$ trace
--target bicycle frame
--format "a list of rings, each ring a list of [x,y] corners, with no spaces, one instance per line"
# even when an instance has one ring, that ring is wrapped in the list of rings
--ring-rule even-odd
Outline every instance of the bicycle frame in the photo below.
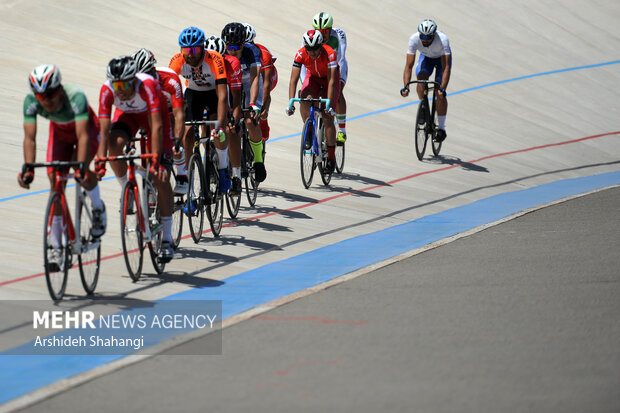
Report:
[[[424,84],[423,98],[424,99],[420,101],[421,105],[424,100],[426,106],[429,110],[427,112],[427,116],[431,116],[426,120],[433,120],[435,115],[436,109],[436,100],[437,102],[436,93],[436,89],[441,87],[441,84],[435,81],[427,80],[414,80],[416,81],[411,81],[406,84],[405,88],[408,88],[412,84]],[[432,103],[429,108],[429,98],[428,96],[429,88],[432,88],[432,97],[431,99]],[[433,125],[433,131],[436,126],[433,122],[428,123]]]
[[[304,98],[293,98],[289,100],[289,111],[295,102],[311,102],[309,118],[311,120],[313,127],[313,151],[316,156],[316,162],[319,163],[322,161],[322,152],[320,142],[318,142],[318,138],[317,129],[324,130],[320,108],[315,105],[318,103],[324,103],[327,109],[330,105],[330,99]]]

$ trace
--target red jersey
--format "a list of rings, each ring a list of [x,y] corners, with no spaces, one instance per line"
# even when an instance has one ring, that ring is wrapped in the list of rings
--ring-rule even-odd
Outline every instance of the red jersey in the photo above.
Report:
[[[293,64],[294,67],[298,67],[305,66],[307,70],[313,77],[326,78],[329,69],[338,67],[336,54],[331,47],[323,44],[321,48],[319,56],[315,59],[312,59],[308,54],[304,47],[300,49],[295,56]]]
[[[261,53],[261,72],[274,67],[274,64],[277,59],[277,58],[273,56],[269,49],[262,45],[257,43],[254,43],[255,46],[258,47]]]
[[[240,62],[236,57],[229,55],[224,55],[227,80],[228,85],[231,90],[241,90],[242,86],[242,70]]]
[[[137,81],[135,86],[136,92],[132,99],[125,101],[120,100],[115,94],[109,79],[101,86],[99,101],[99,117],[103,118],[107,117],[111,117],[112,107],[114,105],[120,110],[125,113],[136,113],[155,112],[160,110],[160,97],[163,97],[159,82],[149,75],[142,73],[136,73],[136,79]]]
[[[157,77],[163,92],[168,102],[168,106],[169,110],[179,108],[183,108],[184,105],[183,100],[183,92],[181,82],[179,76],[171,69],[164,67],[156,67]]]

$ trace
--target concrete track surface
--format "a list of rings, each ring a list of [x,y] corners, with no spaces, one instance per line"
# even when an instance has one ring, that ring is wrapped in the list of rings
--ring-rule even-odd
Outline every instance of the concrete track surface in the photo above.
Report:
[[[39,172],[30,192],[20,189],[14,180],[22,162],[22,101],[27,89],[27,75],[38,63],[51,62],[60,66],[64,81],[83,87],[95,111],[108,60],[146,46],[153,51],[163,67],[177,50],[178,32],[190,25],[200,26],[208,34],[218,34],[228,21],[252,22],[257,31],[257,41],[268,46],[278,58],[279,84],[274,91],[270,116],[271,138],[267,148],[268,177],[261,188],[256,208],[248,208],[245,199],[237,221],[228,220],[219,239],[206,232],[198,245],[186,236],[165,275],[157,276],[145,261],[146,277],[134,284],[127,275],[121,253],[117,206],[120,190],[114,179],[103,180],[101,187],[108,211],[108,231],[104,238],[102,272],[96,294],[97,300],[128,298],[146,301],[209,285],[220,285],[229,277],[359,236],[369,234],[497,195],[559,181],[620,171],[620,103],[616,85],[620,84],[620,3],[612,1],[469,1],[416,4],[407,1],[314,3],[241,1],[222,4],[187,2],[50,1],[46,2],[0,0],[2,86],[0,90],[0,169],[0,215],[5,228],[0,237],[0,298],[6,300],[47,300],[40,244],[48,180]],[[299,175],[299,116],[285,117],[291,61],[314,14],[323,9],[333,14],[336,26],[346,30],[348,41],[349,80],[344,91],[348,104],[348,136],[345,172],[325,188],[317,176],[309,191],[303,188]],[[415,158],[412,129],[416,98],[399,97],[407,42],[421,18],[432,17],[450,38],[453,54],[453,67],[449,90],[448,136],[440,157],[427,156],[422,163]],[[67,290],[68,307],[87,307],[77,272],[73,269]],[[245,342],[248,354],[255,348],[275,346],[278,335],[266,333],[261,342],[249,336]],[[38,119],[37,160],[45,160],[47,122]],[[407,376],[395,379],[387,370],[380,382],[392,380],[402,389]],[[344,409],[357,406],[344,392],[337,403]],[[161,379],[152,385],[170,387],[162,364]],[[450,339],[450,331],[434,331],[439,341]],[[423,410],[451,410],[449,406],[419,406]],[[556,317],[567,317],[562,306],[552,307]],[[334,259],[356,253],[334,249]],[[2,351],[16,344],[10,339],[0,341]],[[107,409],[123,411],[125,405],[119,401]],[[405,410],[402,404],[382,406],[390,410]],[[469,355],[464,352],[453,356],[466,363]],[[617,227],[609,239],[619,245]],[[551,277],[556,264],[539,275]],[[432,313],[432,306],[421,308],[419,314]],[[569,257],[557,255],[557,267]],[[398,334],[398,328],[387,329],[384,334]],[[465,254],[474,264],[481,257]],[[474,368],[477,358],[472,355],[469,367]],[[486,392],[485,382],[480,382],[479,392]],[[548,410],[565,410],[560,403]],[[610,358],[618,368],[617,352]],[[498,393],[508,394],[510,389],[497,388]],[[291,352],[300,342],[289,342]],[[164,410],[185,410],[179,406]]]

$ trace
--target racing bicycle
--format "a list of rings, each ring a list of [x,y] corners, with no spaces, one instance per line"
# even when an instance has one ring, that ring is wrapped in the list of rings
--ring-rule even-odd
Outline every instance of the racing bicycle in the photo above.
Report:
[[[416,153],[419,160],[423,159],[426,148],[427,142],[430,138],[433,154],[437,157],[439,154],[442,146],[442,142],[436,141],[437,129],[436,96],[436,90],[441,87],[440,83],[428,80],[416,80],[406,83],[405,89],[411,84],[423,84],[424,88],[423,97],[418,106],[415,124],[415,143]],[[429,103],[429,89],[432,89],[432,94],[431,103]]]

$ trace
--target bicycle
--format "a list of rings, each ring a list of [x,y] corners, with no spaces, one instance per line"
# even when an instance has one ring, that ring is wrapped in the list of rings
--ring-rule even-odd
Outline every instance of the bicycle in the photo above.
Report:
[[[203,229],[205,208],[213,236],[218,237],[221,231],[223,219],[224,197],[220,190],[218,168],[218,157],[212,137],[201,137],[200,126],[207,126],[219,127],[219,121],[200,120],[202,121],[186,121],[185,124],[192,127],[194,131],[194,146],[189,165],[188,181],[189,181],[185,210],[188,220],[191,236],[195,243],[199,242]],[[204,158],[200,152],[200,143],[206,143]],[[202,118],[206,118],[206,111]]]
[[[183,210],[186,204],[185,195],[181,194],[173,193],[174,201],[173,201],[172,224],[172,230],[173,246],[175,250],[178,248],[182,237],[183,223],[183,217],[184,215]],[[173,188],[177,178],[176,168],[171,168],[171,185]],[[175,141],[175,151],[179,152],[180,144],[180,140]]]
[[[76,178],[76,192],[75,209],[76,225],[72,220],[65,192],[66,182],[76,175],[67,173],[70,167],[76,168],[83,177],[86,170],[86,162],[79,162],[54,161],[42,163],[25,163],[22,168],[22,176],[28,170],[41,167],[52,167],[55,171],[55,182],[54,189],[50,195],[46,208],[44,224],[43,249],[45,274],[49,294],[53,300],[58,301],[62,299],[65,292],[68,275],[68,270],[73,266],[73,256],[77,255],[82,285],[88,296],[94,294],[98,279],[100,267],[101,249],[101,239],[91,235],[93,220],[92,208],[86,203],[87,194]],[[61,226],[62,233],[59,246],[54,247],[53,242],[52,226],[54,216],[62,216]],[[56,260],[52,261],[49,256],[55,256]]]
[[[416,80],[408,82],[404,87],[408,89],[409,84],[424,84],[424,91],[423,98],[419,103],[416,117],[415,132],[415,145],[417,157],[420,161],[423,159],[428,139],[431,139],[433,154],[438,157],[443,143],[436,141],[437,127],[436,98],[436,89],[441,87],[440,83],[428,80]],[[429,108],[428,94],[429,86],[432,87],[433,94],[432,99],[432,103]]]
[[[316,104],[325,103],[325,107],[329,107],[330,103],[330,99],[306,98],[293,98],[289,100],[289,111],[295,102],[311,102],[310,114],[303,127],[301,136],[300,157],[300,164],[302,183],[306,189],[310,187],[314,174],[314,170],[318,167],[322,180],[325,185],[329,185],[331,179],[332,173],[327,171],[327,145],[321,110]]]
[[[158,275],[164,272],[166,262],[162,261],[159,257],[163,239],[163,227],[158,202],[158,192],[152,181],[150,174],[151,167],[156,167],[158,162],[158,155],[154,153],[143,153],[136,155],[131,143],[140,140],[143,151],[145,142],[145,132],[141,130],[139,138],[130,138],[124,149],[125,155],[103,157],[94,159],[97,162],[126,161],[128,165],[127,173],[128,181],[123,185],[120,203],[120,224],[123,255],[129,275],[134,282],[138,281],[142,272],[145,242],[148,247],[152,264]],[[142,196],[141,198],[137,180],[137,175],[142,177]],[[140,158],[142,164],[138,167],[134,162]]]
[[[338,174],[342,174],[344,170],[345,156],[345,143],[347,142],[341,142],[337,141],[336,145],[335,152],[336,163],[335,170]],[[334,122],[336,127],[337,127],[337,121],[335,118]]]

